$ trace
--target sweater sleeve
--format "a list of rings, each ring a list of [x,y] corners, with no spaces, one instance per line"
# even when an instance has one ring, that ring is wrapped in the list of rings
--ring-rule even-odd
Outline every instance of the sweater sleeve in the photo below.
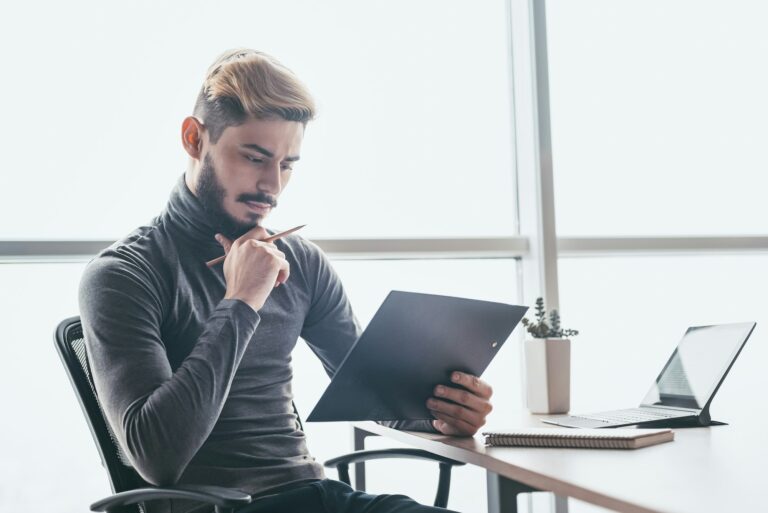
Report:
[[[147,272],[139,266],[112,256],[102,256],[90,263],[80,283],[79,304],[88,355],[100,404],[122,448],[140,475],[151,484],[162,485],[175,483],[214,427],[228,394],[231,383],[244,352],[259,323],[259,314],[239,300],[222,300],[212,313],[189,355],[173,373],[161,336],[163,313],[162,301]]]
[[[305,240],[306,258],[303,272],[306,277],[311,297],[309,310],[303,324],[301,336],[320,359],[328,375],[332,377],[345,356],[362,332],[358,321],[353,311],[341,281],[327,258],[317,246]]]
[[[306,242],[306,262],[305,271],[312,294],[311,306],[302,331],[302,337],[321,360],[329,376],[333,377],[338,367],[348,352],[362,333],[359,323],[355,316],[340,279],[323,252],[314,244]],[[380,424],[397,429],[406,430],[436,432],[429,420],[399,420],[397,421],[381,421]]]

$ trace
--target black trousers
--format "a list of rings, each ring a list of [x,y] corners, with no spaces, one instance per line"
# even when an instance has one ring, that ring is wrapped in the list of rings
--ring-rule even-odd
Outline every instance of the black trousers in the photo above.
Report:
[[[255,497],[254,502],[237,510],[237,513],[396,513],[452,513],[445,509],[422,505],[403,495],[373,495],[358,491],[339,481],[325,479],[294,486],[289,486],[271,491],[267,494]]]

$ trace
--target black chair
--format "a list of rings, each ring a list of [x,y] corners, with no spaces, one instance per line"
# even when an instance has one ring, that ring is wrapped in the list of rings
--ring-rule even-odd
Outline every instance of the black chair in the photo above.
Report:
[[[216,513],[227,513],[253,501],[251,496],[241,491],[217,486],[193,485],[181,485],[158,487],[149,484],[140,477],[120,447],[101,409],[91,374],[81,324],[78,316],[63,320],[56,329],[55,340],[57,350],[76,393],[97,446],[104,466],[107,471],[114,494],[90,505],[91,511],[107,511],[111,513],[145,513],[144,503],[151,500],[170,499],[182,499],[193,500],[213,505]],[[387,449],[383,450],[360,451],[335,458],[326,462],[325,466],[337,469],[340,480],[351,486],[349,475],[349,465],[375,459],[400,457],[433,460],[439,463],[439,483],[434,505],[443,508],[447,507],[452,467],[463,463],[416,449]]]

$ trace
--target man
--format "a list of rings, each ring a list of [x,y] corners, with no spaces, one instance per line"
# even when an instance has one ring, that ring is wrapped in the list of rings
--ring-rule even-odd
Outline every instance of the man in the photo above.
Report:
[[[257,495],[272,494],[287,512],[433,511],[402,496],[373,496],[354,491],[340,482],[324,479],[321,465],[310,456],[292,407],[290,354],[300,336],[306,340],[331,375],[361,332],[341,284],[325,256],[316,246],[293,234],[271,244],[259,241],[269,235],[262,223],[285,187],[299,158],[305,127],[316,111],[311,96],[292,73],[268,55],[248,49],[226,52],[210,67],[192,115],[182,122],[182,144],[191,162],[161,215],[101,253],[87,267],[80,286],[80,310],[95,383],[105,413],[121,446],[143,479],[160,486],[174,483],[222,485]],[[436,420],[394,423],[395,427],[438,431],[451,435],[474,435],[490,411],[491,388],[477,377],[454,373],[458,387],[437,387],[428,405]],[[169,504],[149,503],[149,511],[191,511],[194,505],[175,500]],[[226,252],[224,264],[210,269],[204,263]],[[251,505],[241,511],[262,511]]]

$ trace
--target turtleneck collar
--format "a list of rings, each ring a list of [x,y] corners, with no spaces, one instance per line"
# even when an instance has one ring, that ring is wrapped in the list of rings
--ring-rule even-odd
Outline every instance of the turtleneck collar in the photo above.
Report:
[[[214,238],[216,230],[202,204],[187,186],[183,173],[171,193],[168,203],[162,217],[169,227],[191,242],[193,246],[205,251],[213,251],[221,253],[222,248]]]

